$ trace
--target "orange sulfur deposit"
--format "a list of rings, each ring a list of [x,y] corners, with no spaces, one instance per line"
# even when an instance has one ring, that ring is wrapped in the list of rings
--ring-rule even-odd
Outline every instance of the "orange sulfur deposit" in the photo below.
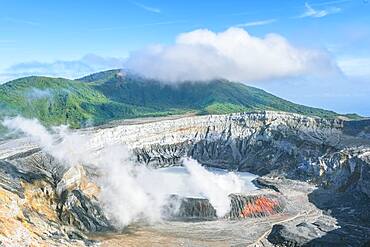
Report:
[[[254,201],[246,203],[243,209],[240,214],[240,217],[250,217],[261,214],[266,215],[274,214],[276,210],[275,210],[278,205],[279,207],[279,201],[277,200],[265,197],[262,197],[258,198]]]

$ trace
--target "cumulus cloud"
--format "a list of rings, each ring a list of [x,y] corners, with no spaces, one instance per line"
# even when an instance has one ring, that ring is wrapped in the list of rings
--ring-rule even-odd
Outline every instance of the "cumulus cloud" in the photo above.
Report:
[[[102,57],[92,54],[85,56],[79,60],[63,61],[62,60],[48,63],[36,62],[29,62],[16,64],[0,72],[0,83],[21,77],[34,75],[43,76],[63,77],[73,79],[92,73],[115,68],[125,68],[146,77],[163,81],[169,83],[187,81],[207,81],[220,78],[247,83],[286,78],[305,76],[323,76],[335,74],[340,71],[328,52],[321,50],[301,48],[293,45],[281,35],[271,33],[263,37],[257,37],[250,34],[242,28],[234,27],[218,33],[206,29],[202,29],[180,34],[173,45],[154,45],[132,53],[127,59],[106,57]],[[267,20],[256,23],[247,23],[244,25],[260,25],[272,22],[274,20]]]
[[[0,73],[0,83],[3,82],[22,77],[35,75],[42,76],[64,77],[65,78],[73,79],[89,74],[97,72],[104,70],[115,68],[120,68],[124,65],[124,60],[119,58],[105,57],[98,56],[93,54],[89,54],[78,60],[63,61],[63,60],[47,63],[45,63],[36,61],[32,62],[19,63],[9,67]]]
[[[223,32],[216,33],[206,29],[201,29],[178,35],[175,44],[167,46],[159,45],[149,47],[131,54],[126,63],[127,68],[146,77],[169,82],[190,81],[205,81],[218,78],[222,78],[237,81],[247,82],[282,78],[306,75],[325,75],[337,72],[338,68],[327,52],[319,50],[307,49],[295,47],[280,35],[271,33],[262,38],[253,36],[243,29],[232,27]]]

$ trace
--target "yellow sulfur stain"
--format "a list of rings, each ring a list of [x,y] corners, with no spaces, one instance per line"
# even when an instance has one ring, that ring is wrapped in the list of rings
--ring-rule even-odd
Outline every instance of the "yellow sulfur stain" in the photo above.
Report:
[[[31,210],[39,214],[45,216],[48,220],[55,221],[59,221],[55,210],[56,206],[56,196],[51,187],[48,183],[39,180],[34,182],[33,184],[25,183],[21,183],[24,189],[25,203],[25,207],[27,207]]]
[[[49,184],[44,181],[36,181],[31,184],[23,182],[22,184],[24,191],[24,199],[19,197],[18,195],[0,187],[0,240],[2,246],[13,247],[20,247],[24,246],[31,247],[68,246],[83,246],[83,242],[73,242],[59,241],[57,242],[49,238],[50,233],[60,231],[60,229],[55,228],[49,221],[59,222],[55,211],[56,203],[55,194]],[[27,215],[26,217],[22,210],[27,210]]]

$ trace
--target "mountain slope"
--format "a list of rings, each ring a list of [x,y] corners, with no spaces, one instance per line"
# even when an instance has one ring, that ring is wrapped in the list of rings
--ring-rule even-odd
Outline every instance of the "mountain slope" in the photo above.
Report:
[[[199,113],[216,114],[228,113],[241,111],[274,110],[298,113],[306,115],[314,115],[324,117],[334,117],[338,115],[334,112],[300,105],[287,101],[266,92],[262,90],[239,83],[230,82],[225,80],[216,80],[206,83],[187,82],[174,86],[164,84],[154,80],[150,80],[130,74],[126,75],[117,70],[113,70],[95,74],[79,79],[79,80],[88,83],[107,97],[115,101],[147,107],[152,107],[157,110],[169,110],[178,109],[193,110]]]
[[[47,125],[68,124],[74,127],[81,127],[88,123],[101,124],[116,119],[189,113],[206,114],[218,114],[247,111],[268,110],[284,111],[330,118],[340,116],[334,112],[295,104],[256,88],[224,80],[217,80],[206,83],[196,82],[188,82],[173,86],[150,80],[134,75],[124,73],[118,70],[111,70],[90,75],[77,80],[69,80],[60,78],[38,77],[34,76],[19,79],[0,85],[0,117],[20,114],[26,117],[35,117]]]
[[[37,118],[47,125],[69,124],[73,127],[80,127],[91,122],[96,123],[103,123],[110,119],[129,117],[134,117],[138,115],[143,115],[147,110],[141,107],[135,107],[112,101],[99,92],[88,85],[80,82],[59,78],[37,77],[26,77],[9,82],[0,86],[0,116],[13,115],[21,114],[26,117],[33,117]]]

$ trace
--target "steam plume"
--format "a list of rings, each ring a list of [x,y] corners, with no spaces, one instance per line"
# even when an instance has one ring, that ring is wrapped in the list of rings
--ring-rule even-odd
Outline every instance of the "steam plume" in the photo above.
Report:
[[[228,196],[231,193],[237,193],[246,192],[249,188],[245,186],[245,182],[240,177],[233,173],[217,174],[207,170],[194,160],[185,157],[182,162],[186,170],[182,173],[172,173],[164,169],[153,169],[133,162],[131,152],[125,145],[108,145],[98,150],[94,150],[89,136],[83,132],[71,131],[65,126],[54,127],[50,131],[41,125],[39,121],[17,117],[5,119],[2,124],[10,129],[21,132],[30,138],[47,152],[68,166],[73,166],[79,164],[89,165],[99,170],[101,175],[97,182],[101,189],[100,199],[106,212],[116,222],[117,226],[123,227],[140,219],[155,221],[162,219],[162,209],[166,205],[169,195],[174,194],[181,196],[201,197],[207,198],[216,210],[218,216],[223,216],[229,211],[230,203]]]

